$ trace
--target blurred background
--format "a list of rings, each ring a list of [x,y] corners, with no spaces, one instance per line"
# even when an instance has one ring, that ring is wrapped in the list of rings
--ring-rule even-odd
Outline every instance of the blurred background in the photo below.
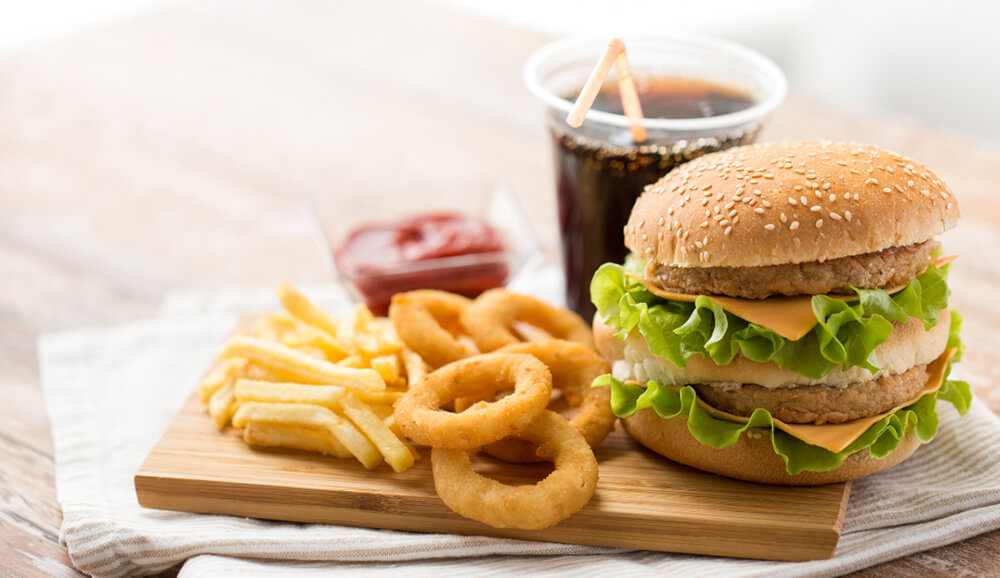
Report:
[[[707,33],[736,41],[766,53],[786,71],[792,88],[849,109],[911,117],[934,127],[1000,144],[1000,79],[994,61],[1000,54],[1000,34],[995,33],[1000,4],[981,2],[946,3],[930,0],[844,0],[836,2],[817,0],[712,0],[695,2],[671,0],[631,0],[616,2],[596,0],[415,0],[419,3],[434,3],[554,37],[574,33],[613,34],[678,31]],[[27,1],[1,0],[0,5],[0,55],[21,50],[102,24],[180,3],[175,0],[37,0]],[[339,2],[338,12],[346,19],[352,18],[352,3]]]

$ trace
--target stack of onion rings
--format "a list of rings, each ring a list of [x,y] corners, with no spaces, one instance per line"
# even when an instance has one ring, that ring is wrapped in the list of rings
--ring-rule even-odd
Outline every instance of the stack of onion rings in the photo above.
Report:
[[[562,339],[582,343],[593,349],[594,343],[589,324],[572,312],[554,307],[530,296],[511,293],[503,289],[493,289],[482,294],[461,313],[462,326],[475,341],[479,349],[485,352],[494,351],[502,347],[521,342],[513,330],[515,322],[523,322],[540,328],[556,339]]]
[[[451,362],[474,355],[479,352],[470,344],[464,342],[455,336],[462,332],[461,317],[472,301],[459,295],[437,290],[418,290],[394,295],[389,310],[389,316],[401,340],[433,367],[440,367]]]
[[[534,486],[511,486],[480,475],[472,469],[469,451],[433,448],[431,460],[436,491],[448,507],[463,516],[500,528],[539,529],[550,527],[581,509],[591,499],[598,477],[598,464],[591,449],[582,437],[564,418],[553,412],[546,410],[528,427],[519,432],[516,437],[538,444],[538,455],[553,462],[555,470]]]
[[[436,490],[443,501],[460,515],[502,528],[539,529],[552,526],[584,507],[594,493],[598,475],[594,450],[613,428],[615,417],[610,408],[609,388],[590,389],[593,378],[609,372],[607,364],[594,351],[590,326],[573,313],[550,306],[531,297],[492,289],[473,301],[441,291],[415,291],[394,296],[389,315],[402,341],[436,369],[415,383],[396,404],[393,419],[409,439],[432,448],[432,466]],[[556,469],[536,485],[510,486],[480,475],[471,468],[471,455],[481,449],[510,462],[552,461]],[[557,413],[548,410],[553,386],[560,388],[568,404],[581,410],[571,423]],[[524,344],[517,324],[528,325],[555,339]],[[458,413],[441,409],[453,401]],[[510,395],[496,395],[512,389]]]
[[[612,430],[616,419],[610,404],[610,388],[591,388],[590,385],[596,377],[610,372],[610,368],[603,358],[582,344],[560,340],[516,344],[502,347],[495,353],[524,353],[534,355],[552,371],[553,388],[562,390],[564,399],[570,407],[580,407],[580,412],[569,421],[580,432],[591,447],[596,449]],[[512,437],[484,446],[481,450],[490,455],[511,463],[526,463],[542,461],[536,453],[534,444]],[[484,398],[461,397],[455,400],[455,411],[464,411]]]

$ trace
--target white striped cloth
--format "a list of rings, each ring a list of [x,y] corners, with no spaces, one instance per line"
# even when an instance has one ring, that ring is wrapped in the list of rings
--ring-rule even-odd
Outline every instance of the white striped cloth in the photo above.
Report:
[[[137,505],[132,476],[187,396],[241,312],[277,307],[270,292],[244,290],[204,295],[191,294],[168,300],[159,318],[105,329],[80,330],[42,336],[39,348],[42,381],[53,432],[58,496],[63,508],[62,538],[76,567],[97,577],[151,574],[183,563],[181,577],[233,574],[244,576],[328,574],[332,571],[362,575],[403,571],[408,575],[498,575],[538,573],[573,575],[644,574],[762,576],[820,576],[840,574],[960,540],[1000,527],[1000,420],[978,401],[960,424],[953,408],[941,406],[941,434],[902,465],[855,483],[836,554],[831,560],[786,563],[670,554],[480,537],[413,533],[322,525],[308,525],[142,509]],[[312,288],[308,292],[333,310],[346,308],[347,299],[338,288]]]

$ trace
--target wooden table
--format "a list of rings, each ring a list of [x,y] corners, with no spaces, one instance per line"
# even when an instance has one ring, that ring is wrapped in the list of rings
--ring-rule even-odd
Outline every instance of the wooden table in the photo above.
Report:
[[[165,293],[182,289],[324,281],[328,276],[299,211],[300,200],[311,197],[338,203],[347,212],[382,208],[390,215],[404,202],[445,207],[470,195],[484,195],[498,182],[509,182],[553,256],[557,241],[550,151],[539,107],[521,84],[521,63],[546,39],[429,5],[393,0],[352,3],[349,12],[336,3],[220,0],[172,8],[0,59],[0,392],[0,567],[15,575],[76,575],[57,535],[61,516],[54,489],[51,439],[39,384],[35,338],[42,332],[135,319],[154,313]],[[945,239],[950,249],[964,255],[953,271],[954,304],[966,314],[965,337],[970,346],[961,370],[991,409],[1000,412],[1000,343],[992,332],[1000,323],[996,286],[1000,279],[1000,150],[896,118],[855,116],[793,92],[767,129],[764,139],[848,139],[879,144],[926,162],[951,184],[961,203],[963,220]],[[867,570],[867,575],[1000,574],[999,531]]]

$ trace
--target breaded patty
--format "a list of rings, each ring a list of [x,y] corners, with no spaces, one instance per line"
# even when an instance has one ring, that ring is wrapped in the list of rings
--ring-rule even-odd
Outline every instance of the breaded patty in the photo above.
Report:
[[[850,287],[879,288],[905,285],[928,266],[931,251],[938,246],[938,242],[929,240],[913,245],[892,248],[877,252],[825,261],[752,267],[730,267],[684,268],[656,265],[646,276],[662,288],[694,294],[724,295],[752,299],[761,299],[773,295],[806,295],[830,293],[850,293]]]
[[[727,382],[719,382],[693,385],[699,396],[710,405],[724,411],[747,417],[758,407],[766,409],[774,417],[788,423],[840,423],[851,420],[880,414],[912,399],[925,387],[928,377],[927,364],[920,364],[902,373],[883,375],[875,379],[839,387],[819,385],[778,388],[767,388],[756,385]]]

